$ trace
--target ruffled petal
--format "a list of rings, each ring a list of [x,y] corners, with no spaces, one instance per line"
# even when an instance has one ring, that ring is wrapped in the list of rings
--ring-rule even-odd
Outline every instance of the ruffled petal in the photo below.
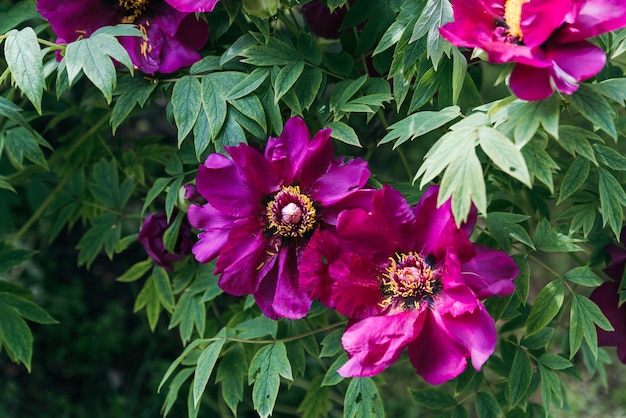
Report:
[[[448,331],[442,323],[441,317],[435,312],[430,310],[424,322],[423,327],[417,338],[408,345],[408,356],[417,373],[427,382],[431,384],[441,384],[456,377],[465,370],[467,354],[465,349]]]
[[[104,26],[114,25],[118,23],[116,17],[116,12],[115,8],[108,5],[104,2],[97,0],[39,0],[37,3],[37,10],[42,16],[48,20],[54,33],[66,42],[71,42],[76,40],[79,36],[90,35],[98,29]]]
[[[298,281],[298,258],[295,247],[284,246],[280,251],[278,255],[278,261],[270,272],[263,278],[258,289],[254,294],[255,301],[265,316],[271,319],[287,318],[290,319],[298,319],[304,317],[310,308],[311,304],[311,300],[304,291],[300,289]]]
[[[556,33],[554,39],[560,43],[574,42],[594,37],[600,34],[626,27],[626,3],[622,0],[586,0],[580,3],[580,7],[574,21],[566,25]]]
[[[606,60],[606,56],[602,49],[586,41],[562,45],[554,44],[549,44],[547,48],[546,54],[553,63],[553,67],[551,72],[552,80],[557,90],[566,94],[573,94],[578,88],[578,82],[589,78],[601,71],[604,66]]]
[[[331,206],[321,206],[318,213],[321,219],[328,225],[336,225],[339,214],[344,210],[360,208],[368,212],[372,210],[372,199],[377,190],[371,189],[361,189],[353,192]]]
[[[378,262],[385,260],[397,251],[409,251],[413,249],[413,230],[412,225],[416,220],[408,204],[399,192],[389,186],[385,186],[379,191],[373,194],[372,211],[368,213],[362,209],[346,210],[339,215],[337,223],[337,231],[341,238],[345,240],[352,250],[367,257],[371,257]]]
[[[311,187],[309,195],[323,206],[331,206],[346,198],[358,190],[365,186],[370,174],[367,162],[359,159],[355,159],[341,165],[334,165],[329,168],[327,172],[316,180]]]
[[[348,362],[338,369],[338,373],[345,377],[358,377],[371,376],[381,372],[395,362],[401,355],[404,348],[420,334],[427,313],[422,310],[413,310],[390,316],[376,316],[367,318],[348,326],[342,338],[342,343],[350,358]]]
[[[211,12],[215,7],[219,0],[166,0],[170,5],[178,10],[185,12]]]
[[[162,73],[172,73],[184,67],[190,66],[201,59],[200,55],[197,51],[205,44],[208,39],[208,28],[205,22],[199,20],[193,15],[189,15],[182,21],[179,29],[174,36],[167,37],[164,42],[160,52],[160,62],[158,71]]]
[[[221,273],[218,283],[223,290],[234,295],[242,295],[256,292],[263,277],[273,266],[280,248],[274,248],[276,244],[264,236],[263,231],[253,219],[243,219],[235,222],[225,245],[220,252],[217,260],[215,274]]]
[[[192,205],[188,208],[187,216],[189,221],[192,226],[203,231],[199,236],[199,240],[194,246],[192,251],[198,261],[202,263],[206,263],[216,257],[227,241],[228,235],[236,218],[226,215],[212,207],[211,205],[206,204],[202,206]]]
[[[471,258],[474,254],[473,244],[469,240],[468,236],[465,231],[467,229],[471,230],[472,225],[467,222],[463,228],[457,227],[452,213],[450,199],[437,209],[438,186],[431,186],[425,192],[419,202],[413,210],[416,222],[414,228],[418,249],[423,256],[433,255],[437,260],[444,260],[447,252],[455,252],[461,261]]]
[[[517,64],[512,71],[509,81],[510,87],[514,94],[521,99],[531,101],[544,99],[550,97],[554,91],[550,81],[551,68],[539,68],[527,65]]]
[[[505,296],[510,294],[516,289],[512,281],[519,275],[519,269],[511,257],[506,253],[486,247],[475,244],[476,256],[467,262],[463,263],[461,267],[461,273],[465,282],[473,291],[479,299],[484,299],[491,296]]]
[[[249,185],[237,164],[223,155],[214,153],[208,156],[207,160],[199,168],[196,180],[198,191],[213,207],[227,215],[238,217],[257,215],[263,212],[263,196],[270,192],[265,189],[255,189]],[[262,176],[266,173],[261,172],[258,176]]]
[[[523,38],[524,44],[530,47],[540,47],[552,34],[552,33],[562,25],[571,7],[571,0],[550,0],[549,2],[541,1],[529,1],[522,4],[520,27],[523,34]]]

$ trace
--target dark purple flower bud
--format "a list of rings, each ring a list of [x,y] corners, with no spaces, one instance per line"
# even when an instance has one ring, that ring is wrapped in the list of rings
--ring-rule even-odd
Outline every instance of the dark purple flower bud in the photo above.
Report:
[[[185,190],[185,199],[193,204],[202,205],[206,203],[206,199],[204,199],[198,191],[196,184],[187,184],[183,186]]]
[[[335,9],[332,13],[320,0],[316,0],[302,6],[301,10],[313,33],[318,36],[330,39],[337,39],[341,36],[339,30],[343,22],[347,12],[346,6]],[[353,4],[355,0],[350,0],[348,4]]]
[[[181,259],[191,253],[191,249],[193,245],[191,234],[191,228],[186,216],[183,216],[174,252],[168,252],[165,247],[163,239],[165,232],[170,225],[167,221],[167,216],[163,211],[159,213],[148,215],[145,220],[137,239],[142,243],[149,256],[154,260],[156,264],[170,271],[172,270],[172,263]],[[175,219],[177,212],[176,210],[171,219]]]

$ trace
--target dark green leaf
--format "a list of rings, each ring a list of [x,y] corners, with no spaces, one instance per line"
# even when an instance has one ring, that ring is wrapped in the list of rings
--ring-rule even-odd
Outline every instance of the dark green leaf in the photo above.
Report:
[[[357,147],[361,147],[358,137],[356,133],[353,128],[346,124],[342,122],[332,122],[327,125],[331,130],[331,137],[340,141]]]
[[[236,344],[227,350],[220,362],[216,376],[216,381],[221,383],[221,387],[222,397],[235,416],[237,416],[237,406],[243,398],[244,387],[243,389],[244,378],[248,370],[246,358],[242,344]]]
[[[620,236],[623,218],[623,210],[622,206],[626,204],[626,194],[623,188],[612,173],[602,168],[598,168],[599,180],[599,189],[601,212],[604,226],[608,223],[616,237]]]
[[[197,119],[203,103],[202,93],[204,89],[200,82],[197,78],[190,76],[184,76],[175,83],[172,93],[171,101],[173,108],[173,112],[174,118],[178,127],[178,142],[179,146],[184,139],[191,131]]]
[[[127,270],[124,274],[117,278],[117,281],[124,282],[132,282],[137,280],[143,276],[150,268],[153,264],[152,258],[142,261],[135,264]]]
[[[364,378],[352,378],[345,395],[343,418],[368,418],[373,417],[380,418],[384,417],[384,410],[381,398],[377,388],[375,384],[371,378],[366,377]]]
[[[346,353],[342,353],[331,365],[326,373],[322,382],[322,386],[332,386],[337,384],[344,380],[344,378],[336,372],[342,366],[348,361],[348,357]]]
[[[591,87],[584,83],[581,83],[577,91],[569,97],[571,103],[583,116],[616,140],[617,140],[617,134],[614,119],[616,113],[614,108],[598,93]]]
[[[475,409],[478,418],[500,418],[502,414],[501,410],[495,398],[491,393],[481,392],[477,392],[476,395]]]
[[[548,368],[552,370],[563,370],[572,367],[572,363],[565,358],[551,353],[547,353],[542,355],[539,359],[539,363]]]
[[[597,157],[598,161],[602,164],[614,170],[621,171],[626,170],[626,157],[619,152],[613,149],[600,144],[593,144],[593,148]]]
[[[32,301],[15,294],[0,291],[0,303],[12,307],[17,311],[19,315],[28,320],[31,321],[42,324],[55,324],[59,323],[44,310]]]
[[[551,282],[541,290],[532,307],[529,315],[526,321],[526,337],[530,336],[536,333],[546,326],[556,316],[562,305],[564,297],[564,293],[563,280],[559,278]]]
[[[89,267],[103,247],[111,260],[121,235],[120,219],[114,214],[103,214],[93,220],[92,228],[85,233],[77,245],[77,249],[79,249],[78,262],[79,266],[85,264]]]
[[[537,226],[534,236],[534,240],[536,248],[542,251],[551,252],[568,252],[581,251],[581,248],[574,243],[581,241],[578,239],[572,238],[558,232],[550,226],[549,222],[545,219],[542,219]]]
[[[200,355],[196,366],[193,384],[193,398],[195,407],[197,408],[201,397],[205,389],[219,355],[225,343],[225,339],[221,338],[207,346]]]
[[[510,406],[512,408],[519,404],[524,398],[530,386],[532,377],[532,369],[530,361],[526,352],[520,349],[517,349],[511,365],[511,372],[508,378],[507,387],[507,396],[509,400]]]
[[[264,346],[256,353],[251,362],[248,374],[248,385],[254,384],[252,394],[253,403],[255,409],[262,418],[266,418],[272,414],[279,389],[280,381],[280,376],[292,381],[292,374],[285,346],[281,341],[276,343]]]
[[[298,407],[297,411],[300,413],[302,418],[314,418],[325,417],[328,415],[329,405],[328,387],[321,386],[322,376],[320,375],[315,378],[311,383],[304,398]]]
[[[435,388],[431,388],[419,390],[413,390],[409,388],[409,390],[415,403],[431,410],[439,410],[453,407],[457,405],[456,399],[448,393],[440,389]]]
[[[414,139],[422,135],[440,127],[456,118],[460,115],[460,108],[457,106],[451,106],[438,111],[424,111],[415,113],[398,122],[395,123],[388,128],[389,132],[378,144],[379,145],[395,140],[394,149],[410,139]]]
[[[590,164],[589,160],[585,158],[577,157],[567,170],[563,179],[557,203],[558,204],[564,201],[579,189],[586,181],[589,174]]]
[[[590,270],[589,266],[579,266],[567,272],[564,277],[569,281],[576,284],[588,287],[596,287],[602,284],[602,280],[592,271]]]
[[[15,309],[0,303],[0,337],[0,341],[7,351],[11,360],[17,363],[23,363],[30,373],[33,344],[33,336],[25,321],[19,315]]]

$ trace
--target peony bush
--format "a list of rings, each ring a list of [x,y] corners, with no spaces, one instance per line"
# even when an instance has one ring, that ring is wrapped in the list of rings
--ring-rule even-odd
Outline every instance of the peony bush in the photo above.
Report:
[[[570,410],[568,379],[606,383],[606,364],[626,362],[624,244],[626,97],[626,3],[616,0],[111,0],[0,0],[0,197],[0,354],[30,370],[33,357],[33,323],[51,326],[58,321],[46,311],[46,297],[26,280],[23,272],[37,265],[60,236],[75,237],[74,263],[89,269],[98,258],[124,268],[115,280],[137,289],[132,309],[150,329],[180,346],[153,393],[164,393],[163,417],[183,406],[189,416],[231,416],[380,417],[404,410],[407,416],[468,417],[536,417]],[[385,395],[400,386],[404,400],[401,408]]]

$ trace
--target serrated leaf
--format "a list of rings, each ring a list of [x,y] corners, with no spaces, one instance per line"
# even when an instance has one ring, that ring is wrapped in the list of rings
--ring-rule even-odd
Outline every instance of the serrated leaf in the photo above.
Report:
[[[570,165],[563,178],[558,199],[557,204],[561,203],[577,191],[586,181],[589,174],[590,167],[590,163],[588,159],[577,157],[571,165]]]
[[[195,407],[197,408],[201,397],[205,389],[214,367],[225,342],[225,338],[222,338],[208,345],[199,356],[196,367],[193,384],[193,398]]]
[[[536,333],[546,326],[556,315],[559,311],[563,303],[564,297],[564,291],[563,280],[559,278],[551,282],[543,288],[537,297],[532,307],[529,315],[526,321],[526,329],[525,336],[528,337]]]
[[[530,386],[532,377],[532,369],[530,361],[527,354],[522,349],[517,349],[511,365],[511,372],[508,378],[507,387],[507,395],[510,404],[510,408],[512,408],[519,404],[524,398]]]
[[[353,128],[342,122],[335,122],[329,122],[328,126],[331,130],[331,137],[347,144],[352,145],[358,147],[362,147],[360,143],[357,135]]]
[[[413,390],[409,388],[412,398],[415,403],[431,410],[439,410],[451,408],[457,405],[456,399],[448,393],[440,389],[434,388],[430,388],[419,390]]]
[[[256,353],[251,362],[248,374],[248,385],[254,384],[252,394],[252,398],[255,409],[262,418],[266,418],[272,414],[279,389],[280,381],[280,376],[292,381],[292,374],[284,343],[280,342],[264,346]]]
[[[184,76],[176,82],[172,91],[171,101],[173,108],[173,113],[176,124],[178,128],[178,141],[179,147],[184,139],[191,131],[195,123],[199,113],[202,107],[203,101],[202,93],[203,89],[200,82],[197,78],[190,76]]]
[[[507,137],[494,128],[488,127],[481,127],[478,129],[479,143],[482,149],[496,165],[503,171],[529,187],[532,187],[529,173],[524,159],[522,154]]]
[[[352,378],[346,392],[344,403],[344,409],[343,418],[359,418],[372,417],[381,418],[385,416],[384,410],[381,398],[377,388],[372,379],[368,377],[362,378]]]
[[[596,287],[602,284],[602,279],[598,276],[587,266],[579,266],[569,271],[564,275],[565,279],[573,283],[584,286],[589,287]]]
[[[31,102],[39,114],[41,114],[41,102],[45,85],[41,51],[37,39],[37,35],[31,27],[26,27],[20,31],[12,30],[6,34],[4,49],[6,62],[11,74],[17,85],[21,89]]]

